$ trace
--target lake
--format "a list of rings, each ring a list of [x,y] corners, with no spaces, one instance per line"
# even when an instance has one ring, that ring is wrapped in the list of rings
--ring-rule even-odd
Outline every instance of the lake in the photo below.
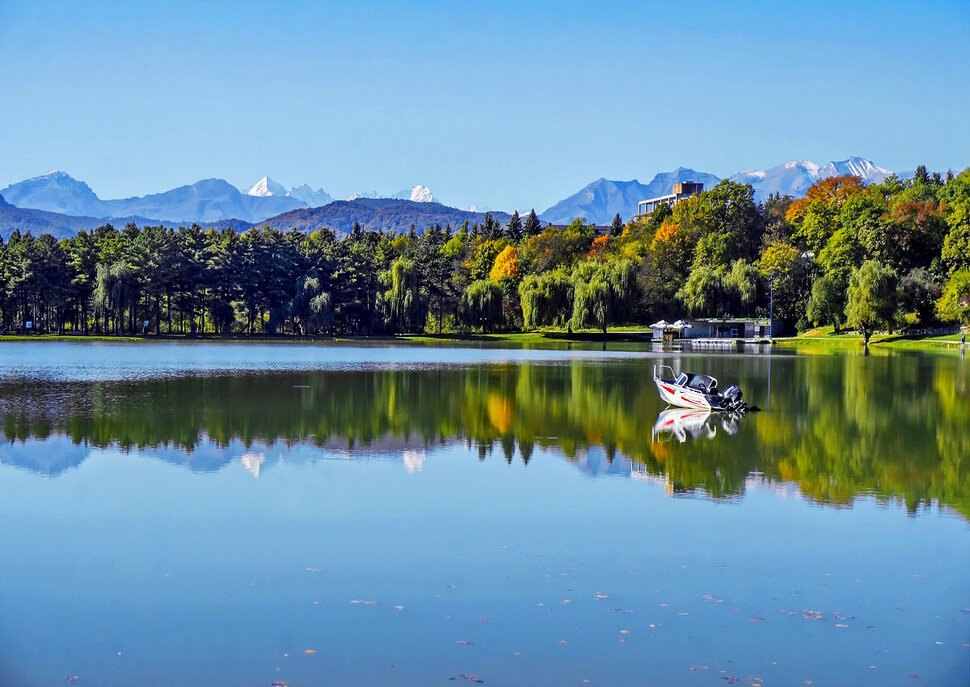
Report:
[[[317,685],[963,685],[970,675],[970,363],[956,355],[824,353],[681,354],[632,345],[547,348],[209,343],[124,344],[0,342],[0,686],[79,684],[104,686]],[[739,383],[747,401],[763,409],[739,419],[665,411],[650,376],[658,362]]]

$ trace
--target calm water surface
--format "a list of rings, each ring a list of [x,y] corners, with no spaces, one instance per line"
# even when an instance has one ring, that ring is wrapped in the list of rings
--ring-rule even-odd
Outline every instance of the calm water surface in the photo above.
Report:
[[[970,678],[970,365],[958,356],[762,355],[693,356],[637,350],[550,350],[353,346],[0,343],[0,685],[125,685],[463,685],[964,685]],[[739,382],[748,400],[766,409],[737,421],[665,411],[649,378],[657,361]]]

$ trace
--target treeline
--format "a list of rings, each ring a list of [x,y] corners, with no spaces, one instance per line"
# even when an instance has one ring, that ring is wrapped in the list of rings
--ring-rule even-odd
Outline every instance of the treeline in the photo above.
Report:
[[[943,177],[919,167],[913,179],[865,185],[856,176],[827,179],[810,188],[806,198],[774,197],[757,204],[750,186],[724,181],[707,192],[624,225],[618,215],[606,234],[580,219],[565,227],[542,226],[533,211],[524,220],[516,213],[503,225],[487,214],[482,225],[436,226],[403,234],[354,230],[341,239],[331,231],[221,230],[106,225],[64,240],[15,232],[0,247],[0,324],[5,331],[141,334],[146,327],[153,334],[348,334],[489,331],[561,327],[606,329],[611,324],[648,321],[661,316],[766,316],[773,285],[775,316],[803,330],[816,323],[858,329],[868,337],[873,330],[970,320],[970,171]]]

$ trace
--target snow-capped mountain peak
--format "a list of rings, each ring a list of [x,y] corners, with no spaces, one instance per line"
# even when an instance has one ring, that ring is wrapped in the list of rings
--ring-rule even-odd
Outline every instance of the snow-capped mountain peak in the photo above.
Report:
[[[307,183],[300,186],[291,188],[286,195],[297,199],[304,202],[309,207],[320,207],[328,204],[333,201],[333,197],[321,188],[314,190]]]
[[[366,199],[374,199],[385,198],[403,200],[408,200],[414,202],[439,202],[428,187],[419,184],[409,188],[407,188],[392,194],[386,195],[375,192],[358,192],[349,197],[348,200],[355,200],[359,198]]]
[[[419,184],[414,186],[411,190],[409,199],[414,202],[435,202],[436,199],[428,187]]]
[[[877,166],[868,160],[857,156],[854,156],[842,161],[832,161],[821,167],[818,174],[819,178],[848,175],[857,176],[868,182],[878,182],[890,176],[893,172]]]
[[[790,195],[794,197],[804,196],[807,189],[820,180],[837,176],[849,175],[861,177],[866,183],[879,183],[893,173],[882,168],[863,158],[855,156],[841,161],[831,161],[821,166],[809,160],[798,160],[787,162],[765,170],[746,170],[731,177],[732,181],[749,184],[755,189],[755,199],[760,201],[772,194]]]
[[[257,182],[248,190],[247,195],[252,196],[264,197],[269,196],[283,196],[287,195],[285,188],[267,176],[265,176]]]

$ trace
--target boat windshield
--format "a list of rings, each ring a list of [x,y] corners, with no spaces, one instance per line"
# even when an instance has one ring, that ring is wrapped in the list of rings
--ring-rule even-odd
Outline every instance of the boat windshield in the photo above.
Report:
[[[701,374],[688,374],[688,378],[684,384],[690,388],[705,392],[713,391],[718,386],[716,381],[712,376]]]
[[[682,372],[676,379],[675,383],[680,386],[685,386],[690,378],[687,374]]]

